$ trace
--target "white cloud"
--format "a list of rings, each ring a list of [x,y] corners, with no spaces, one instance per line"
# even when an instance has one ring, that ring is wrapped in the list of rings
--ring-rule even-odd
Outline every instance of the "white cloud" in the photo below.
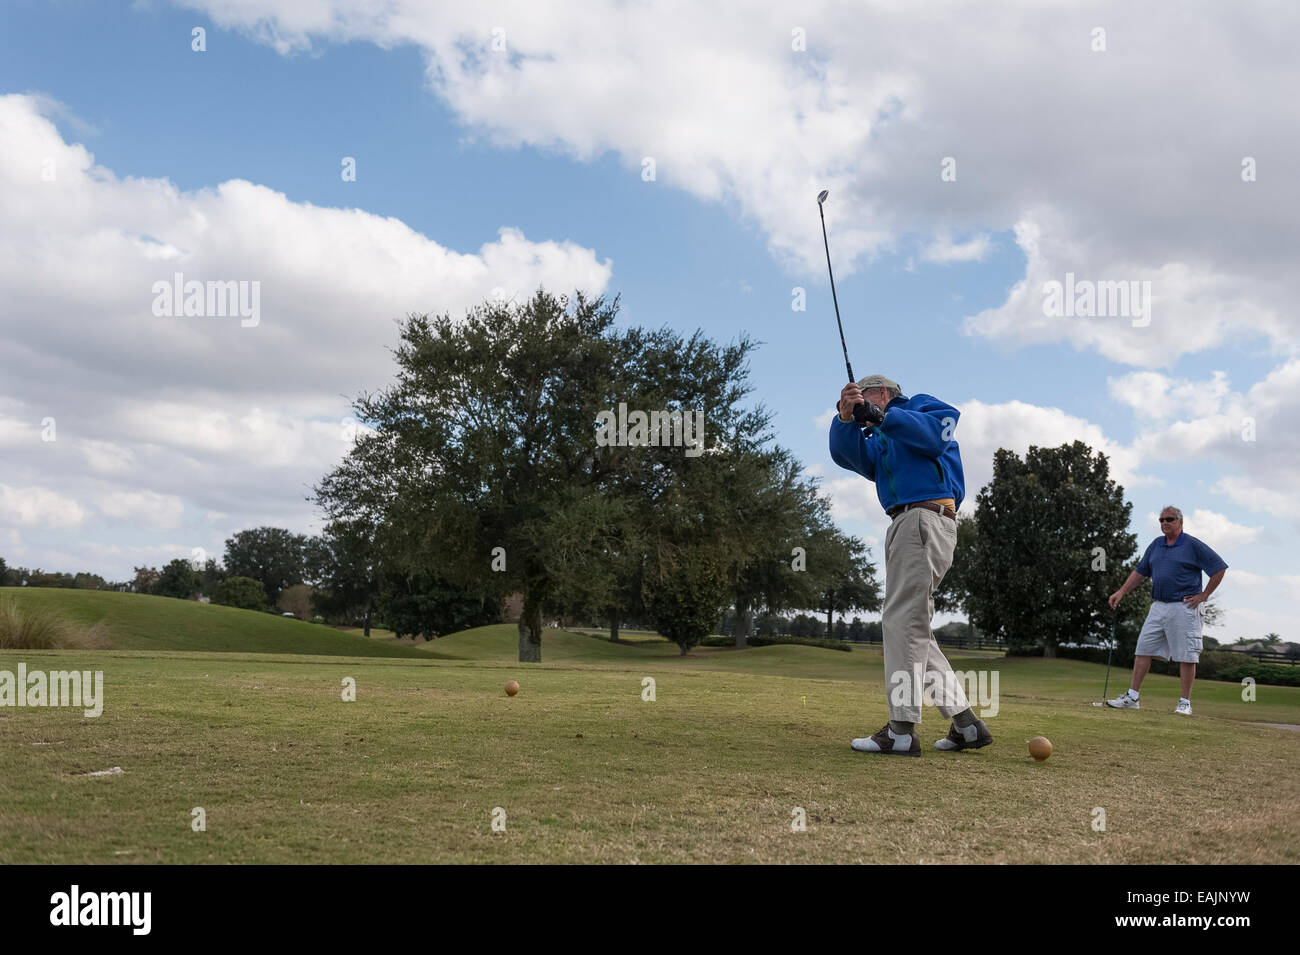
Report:
[[[1157,372],[1143,370],[1107,380],[1108,391],[1113,399],[1131,407],[1139,419],[1164,419],[1199,409],[1214,408],[1230,394],[1230,385],[1226,372],[1216,370],[1208,383],[1175,379]]]
[[[1001,306],[973,317],[967,328],[1010,344],[1062,340],[1122,362],[1159,367],[1185,353],[1261,335],[1279,350],[1293,350],[1300,277],[1289,266],[1298,224],[1275,210],[1300,206],[1300,180],[1268,169],[1266,158],[1300,152],[1300,101],[1292,94],[1290,50],[1273,40],[1297,28],[1296,9],[1271,9],[1268,19],[1242,18],[1234,8],[1208,2],[1183,4],[1187,17],[1171,19],[1162,5],[1000,3],[878,4],[865,11],[824,0],[791,6],[603,0],[545,7],[497,0],[458,8],[425,0],[313,0],[187,0],[223,26],[241,27],[285,53],[359,39],[387,48],[410,43],[424,51],[428,83],[472,132],[504,147],[528,145],[589,161],[612,151],[635,176],[646,156],[656,159],[657,182],[710,201],[733,203],[768,236],[772,254],[805,274],[819,274],[822,250],[811,203],[819,188],[830,188],[827,216],[844,273],[910,234],[1011,230],[1029,260],[1026,279]],[[1153,322],[1142,330],[1115,319],[1055,320],[1043,316],[1040,286],[1068,270],[1086,278],[1151,280],[1156,300]],[[1090,50],[1091,29],[1106,22],[1114,47],[1103,54]],[[933,246],[935,256],[978,254],[979,242]],[[1257,181],[1242,181],[1240,163],[1246,150],[1260,162]],[[944,159],[955,161],[955,181],[940,178]],[[791,48],[794,25],[804,31],[806,49]],[[494,26],[507,48],[492,51]]]
[[[7,446],[11,447],[23,445],[32,445],[40,440],[40,429],[33,423],[19,419],[0,416],[0,447]]]
[[[80,448],[91,470],[101,474],[119,474],[128,472],[135,467],[135,457],[131,450],[108,441],[86,440],[80,443]]]
[[[286,396],[353,393],[387,379],[392,363],[386,347],[395,344],[395,320],[414,310],[460,313],[502,288],[526,297],[541,284],[556,290],[604,291],[612,266],[571,241],[531,241],[510,225],[473,254],[447,249],[397,220],[354,209],[331,209],[293,201],[282,193],[234,179],[213,188],[184,193],[164,179],[119,179],[79,145],[66,144],[28,96],[10,95],[0,98],[0,288],[7,303],[0,325],[20,345],[11,350],[4,387],[32,403],[50,393],[50,378],[68,378],[68,365],[94,368],[102,395],[106,376],[126,395],[167,397],[205,391]],[[257,327],[240,328],[239,319],[158,317],[152,313],[154,282],[171,282],[178,271],[188,279],[260,282],[261,318]],[[57,181],[42,182],[29,157],[54,157]],[[153,252],[164,246],[177,251],[163,262]]]
[[[116,419],[122,434],[138,442],[157,443],[202,456],[270,468],[305,467],[320,471],[336,464],[351,446],[346,418],[327,421],[309,420],[288,410],[248,406],[235,410],[221,410],[206,402],[163,402],[131,401],[123,405]]]
[[[991,404],[972,399],[957,405],[962,413],[956,434],[961,449],[965,478],[967,499],[972,507],[978,490],[991,480],[994,453],[1001,448],[1012,451],[1023,457],[1030,446],[1055,447],[1078,440],[1107,455],[1111,477],[1128,491],[1135,487],[1154,483],[1153,479],[1140,473],[1141,456],[1131,448],[1106,437],[1100,426],[1056,408],[1038,406],[1020,401]]]
[[[1215,601],[1222,604],[1224,613],[1223,623],[1219,628],[1206,628],[1206,633],[1226,644],[1234,643],[1239,638],[1250,640],[1260,639],[1269,633],[1276,633],[1286,642],[1300,642],[1300,631],[1297,627],[1294,612],[1287,610],[1260,609],[1254,606],[1242,605],[1226,600],[1220,601],[1216,590]],[[1229,570],[1223,586],[1228,587],[1233,571]]]
[[[1300,484],[1300,360],[1290,360],[1279,366],[1244,393],[1232,391],[1226,378],[1217,375],[1208,383],[1164,378],[1139,380],[1138,390],[1144,387],[1154,395],[1158,421],[1136,436],[1134,447],[1144,460],[1168,462],[1212,461],[1222,470],[1230,471],[1214,483],[1213,489],[1238,505],[1262,513],[1300,520],[1300,502],[1294,491]],[[1201,397],[1181,405],[1182,398],[1166,401],[1170,396]],[[1121,379],[1114,387],[1124,390],[1126,379]]]
[[[524,299],[538,287],[604,293],[613,267],[574,241],[532,240],[508,223],[478,249],[464,252],[441,245],[392,217],[312,205],[242,179],[187,193],[164,179],[122,178],[97,163],[85,146],[65,141],[47,116],[61,113],[47,97],[2,95],[0,104],[0,326],[6,346],[0,353],[0,443],[7,451],[0,521],[44,528],[77,527],[85,515],[77,501],[95,501],[98,512],[140,531],[179,528],[191,507],[197,534],[265,523],[298,529],[314,519],[305,498],[312,482],[340,460],[350,444],[348,398],[391,381],[397,320],[412,312],[462,313],[500,289]],[[191,279],[259,282],[262,314],[257,327],[240,328],[239,319],[155,317],[153,283],[170,282],[177,271]],[[58,442],[40,442],[40,418],[57,410]],[[48,540],[29,543],[29,552],[51,560],[62,552]],[[54,181],[41,179],[44,157],[54,160]]]
[[[1256,542],[1263,532],[1262,528],[1245,526],[1232,521],[1224,515],[1208,509],[1196,509],[1184,513],[1183,528],[1185,532],[1203,541],[1214,550],[1222,555],[1244,545]],[[1154,529],[1158,527],[1158,511],[1148,511],[1144,527]]]
[[[165,530],[177,527],[182,519],[184,504],[178,496],[161,494],[151,490],[113,491],[100,495],[95,502],[99,510],[109,517],[142,525],[155,529]]]
[[[1027,258],[1025,278],[1014,285],[1004,303],[967,318],[964,331],[1015,346],[1059,342],[1094,351],[1115,362],[1152,367],[1170,366],[1181,356],[1264,335],[1283,352],[1293,349],[1281,301],[1264,301],[1258,276],[1229,273],[1208,263],[1194,267],[1186,262],[1145,263],[1101,244],[1078,239],[1060,208],[1042,205],[1025,213],[1015,226],[1016,241]],[[1119,282],[1138,290],[1126,314],[1097,314],[1086,317],[1051,315],[1046,308],[1048,283]]]
[[[1290,490],[1279,490],[1265,487],[1250,478],[1240,477],[1226,477],[1216,482],[1212,487],[1213,492],[1224,494],[1236,505],[1256,512],[1293,520],[1300,521],[1300,503],[1295,494],[1294,487]]]
[[[921,255],[923,260],[934,263],[943,264],[961,262],[984,261],[992,251],[991,238],[986,234],[978,235],[964,242],[954,242],[950,234],[946,230],[922,250]]]
[[[0,484],[0,522],[60,529],[78,526],[84,518],[84,511],[76,501],[59,493],[40,487],[16,487]]]

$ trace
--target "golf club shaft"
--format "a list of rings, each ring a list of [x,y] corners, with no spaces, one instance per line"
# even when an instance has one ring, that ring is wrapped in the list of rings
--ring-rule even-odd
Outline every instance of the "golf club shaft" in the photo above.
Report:
[[[1108,648],[1108,658],[1106,675],[1103,693],[1103,702],[1107,699],[1109,671],[1111,667],[1111,659],[1115,643],[1117,639],[1118,614],[1116,613],[1113,619],[1112,634],[1112,639]]]
[[[847,351],[838,305],[834,282],[825,223],[824,218],[824,210],[822,205],[819,201],[819,214],[821,221],[826,257],[838,327],[848,375],[849,382],[855,382],[856,378],[852,370]]]

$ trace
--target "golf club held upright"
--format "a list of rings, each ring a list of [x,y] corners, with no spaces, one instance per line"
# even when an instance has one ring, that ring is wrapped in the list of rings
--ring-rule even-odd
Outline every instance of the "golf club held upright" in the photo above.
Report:
[[[828,190],[822,190],[817,197],[827,263],[837,323],[849,381],[856,382],[847,351],[835,288],[824,215],[824,203],[828,196]],[[869,403],[855,405],[852,412],[854,420],[860,425],[864,426],[878,424],[883,417],[883,413],[877,408]]]

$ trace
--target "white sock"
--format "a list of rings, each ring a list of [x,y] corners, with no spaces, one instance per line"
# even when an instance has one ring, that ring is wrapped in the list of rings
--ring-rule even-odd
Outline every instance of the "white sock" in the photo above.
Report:
[[[1129,688],[1126,692],[1131,698],[1135,700],[1139,698],[1139,691]]]
[[[1190,699],[1185,697],[1180,697],[1179,700],[1180,703],[1186,703],[1190,705]]]

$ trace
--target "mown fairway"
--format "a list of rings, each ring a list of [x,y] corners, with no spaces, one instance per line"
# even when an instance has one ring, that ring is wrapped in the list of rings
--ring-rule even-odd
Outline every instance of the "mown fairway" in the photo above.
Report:
[[[996,743],[978,752],[946,755],[927,748],[948,726],[927,706],[921,760],[850,752],[849,739],[878,729],[886,719],[880,654],[795,647],[697,651],[687,659],[667,644],[612,645],[599,637],[547,632],[541,666],[517,664],[515,628],[500,625],[410,647],[405,659],[153,651],[0,652],[0,669],[103,669],[107,702],[99,719],[71,709],[0,708],[0,863],[583,862],[813,862],[1294,863],[1300,860],[1300,734],[1246,722],[1300,723],[1300,689],[1261,687],[1253,704],[1233,684],[1198,682],[1191,720],[1172,715],[1178,687],[1171,677],[1150,676],[1139,713],[1096,709],[1104,667],[1072,661],[972,658],[953,666],[1000,670],[1000,712],[989,721]],[[1029,759],[1024,742],[1037,734],[1051,738],[1056,754],[1043,765]],[[192,808],[206,809],[207,832],[191,831]],[[341,701],[343,678],[356,679],[357,702]],[[657,700],[642,702],[642,678],[656,679]],[[807,832],[790,831],[796,806],[807,812]],[[505,810],[506,832],[491,831],[493,808]],[[1094,807],[1106,810],[1106,831],[1093,831]],[[77,774],[117,767],[124,774],[91,778]],[[513,677],[523,690],[509,699],[501,686]],[[1126,683],[1126,674],[1111,672],[1112,695]]]

